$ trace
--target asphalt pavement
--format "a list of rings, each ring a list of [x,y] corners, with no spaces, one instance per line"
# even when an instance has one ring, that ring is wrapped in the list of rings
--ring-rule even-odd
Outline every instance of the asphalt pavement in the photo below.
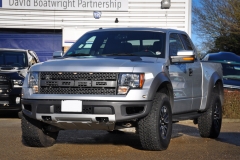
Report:
[[[240,121],[236,120],[224,120],[219,138],[215,139],[201,138],[198,132],[197,125],[195,125],[190,121],[184,121],[174,124],[172,138],[169,146],[166,151],[146,151],[141,148],[138,135],[134,133],[134,129],[125,130],[125,132],[120,132],[116,134],[112,134],[105,131],[92,131],[76,130],[60,131],[56,144],[54,146],[46,148],[34,148],[25,146],[21,140],[21,120],[17,118],[17,115],[13,114],[0,114],[0,159],[3,160],[25,159],[23,160],[42,159],[60,159],[58,160],[67,159],[73,160],[77,159],[98,160],[118,159],[131,160],[166,159],[174,160],[199,159],[212,159],[217,160],[221,159],[234,160],[240,160]]]

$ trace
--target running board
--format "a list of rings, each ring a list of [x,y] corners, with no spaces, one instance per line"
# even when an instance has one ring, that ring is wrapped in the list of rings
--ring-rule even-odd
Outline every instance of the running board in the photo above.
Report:
[[[189,113],[179,114],[173,115],[173,119],[172,117],[173,121],[191,120],[192,120],[199,117],[200,115],[201,117],[201,113],[196,112],[193,112]]]

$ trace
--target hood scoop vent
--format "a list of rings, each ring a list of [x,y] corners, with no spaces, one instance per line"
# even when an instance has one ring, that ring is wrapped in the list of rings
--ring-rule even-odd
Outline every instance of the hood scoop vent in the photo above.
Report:
[[[122,57],[124,56],[121,56],[113,58],[116,59],[121,59],[133,61],[142,61],[142,59],[140,57],[136,56],[126,56]]]

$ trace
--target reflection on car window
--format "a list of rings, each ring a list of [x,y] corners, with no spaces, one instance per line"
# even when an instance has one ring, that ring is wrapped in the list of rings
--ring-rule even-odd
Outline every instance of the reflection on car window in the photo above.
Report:
[[[68,51],[64,56],[110,56],[114,55],[119,56],[125,55],[138,56],[144,56],[165,58],[165,33],[158,32],[140,31],[102,31],[96,32],[88,33],[81,37]]]
[[[240,63],[238,64],[234,63],[236,64],[225,63],[222,63],[223,71],[223,76],[224,78],[233,79],[240,79]]]
[[[178,34],[173,33],[171,34],[170,35],[169,50],[169,55],[172,56],[176,56],[178,51],[183,50],[184,50],[183,44],[182,43],[178,35]]]
[[[190,40],[186,35],[182,34],[181,35],[182,39],[185,45],[185,50],[193,50],[193,48],[191,44]]]
[[[223,78],[228,79],[236,79],[240,80],[240,56],[237,55],[231,52],[220,52],[218,53],[210,53],[206,54],[202,60],[204,61],[208,61],[217,63],[221,63],[222,64],[223,74]]]

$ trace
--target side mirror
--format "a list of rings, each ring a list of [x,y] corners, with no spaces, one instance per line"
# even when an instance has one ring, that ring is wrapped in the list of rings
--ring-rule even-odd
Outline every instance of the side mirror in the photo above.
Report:
[[[182,50],[183,51],[178,51],[177,54],[177,56],[171,56],[171,62],[174,63],[193,63],[195,59],[194,51],[190,51]]]
[[[53,54],[53,58],[62,57],[63,53],[62,51],[55,51]]]

